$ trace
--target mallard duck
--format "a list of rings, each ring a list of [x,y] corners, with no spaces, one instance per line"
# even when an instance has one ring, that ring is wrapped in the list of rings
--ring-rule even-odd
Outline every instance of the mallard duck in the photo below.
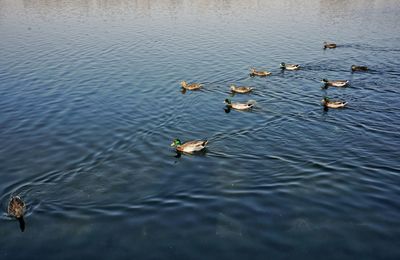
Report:
[[[193,83],[189,84],[185,81],[183,81],[180,83],[182,87],[183,88],[187,90],[197,90],[201,88],[202,86],[201,84],[197,83]]]
[[[254,105],[254,103],[248,103],[250,102],[244,103],[232,103],[230,99],[225,99],[226,106],[229,108],[235,109],[238,110],[246,110],[251,109]]]
[[[256,69],[252,68],[251,68],[250,72],[250,76],[253,77],[255,76],[264,77],[271,75],[273,73],[266,71],[257,71]]]
[[[178,139],[174,139],[171,145],[171,146],[176,148],[175,149],[179,152],[188,153],[192,153],[201,151],[201,150],[205,149],[208,142],[207,140],[198,140],[190,141],[183,143]]]
[[[300,65],[298,64],[285,64],[283,61],[280,65],[280,68],[284,70],[298,70],[300,69]]]
[[[368,67],[366,66],[362,66],[352,65],[351,68],[352,71],[367,71],[368,69]]]
[[[322,43],[324,44],[324,49],[328,49],[326,48],[332,49],[337,47],[336,43],[330,42],[331,43],[327,42]]]
[[[327,108],[342,108],[346,106],[347,104],[347,102],[341,101],[331,101],[328,97],[324,97],[323,101],[322,99],[321,101],[322,105]]]
[[[330,81],[326,79],[322,79],[322,81],[325,85],[326,86],[343,87],[347,86],[349,82],[348,80],[334,80]]]
[[[19,221],[20,225],[21,231],[24,231],[25,227],[25,223],[23,218],[25,213],[25,209],[26,207],[24,201],[18,196],[13,196],[10,200],[8,206],[8,215],[14,217]]]
[[[240,93],[242,94],[251,92],[253,89],[252,87],[244,86],[239,86],[231,85],[230,88],[232,92],[236,93]]]

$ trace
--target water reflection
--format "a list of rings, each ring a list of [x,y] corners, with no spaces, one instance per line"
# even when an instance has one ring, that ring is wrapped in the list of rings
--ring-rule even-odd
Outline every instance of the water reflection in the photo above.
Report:
[[[8,10],[20,10],[22,7],[25,11],[34,10],[42,15],[52,15],[56,12],[63,10],[63,11],[87,16],[96,14],[107,15],[122,15],[133,14],[141,16],[150,16],[165,12],[172,16],[176,17],[183,12],[192,12],[201,14],[212,13],[216,13],[220,15],[240,15],[244,10],[253,9],[255,10],[267,5],[272,10],[277,8],[281,8],[286,5],[297,5],[297,2],[290,1],[284,4],[274,1],[246,0],[204,0],[200,1],[178,0],[86,0],[74,1],[56,0],[52,1],[42,0],[18,0],[14,1],[6,0],[1,0],[0,17],[7,14]]]
[[[18,8],[22,7],[28,9],[39,9],[43,11],[55,9],[63,9],[67,10],[69,9],[80,10],[84,12],[91,10],[99,9],[111,12],[119,11],[120,12],[130,12],[134,11],[140,13],[148,13],[152,10],[159,10],[164,9],[173,12],[181,11],[185,9],[194,9],[199,12],[216,11],[224,11],[229,12],[235,10],[235,12],[245,9],[258,9],[267,6],[270,8],[289,6],[296,6],[300,7],[305,4],[297,1],[285,1],[281,3],[277,3],[272,0],[268,1],[254,0],[204,0],[200,1],[180,0],[85,0],[75,1],[55,0],[51,1],[47,0],[0,0],[2,8],[3,6]],[[367,5],[373,8],[391,6],[398,1],[393,0],[389,1],[377,0],[362,1],[328,0],[320,0],[318,4],[321,12],[337,14],[336,11],[347,11],[351,9],[360,9]]]
[[[176,0],[90,0],[72,1],[56,0],[52,1],[42,0],[29,1],[29,0],[12,1],[2,0],[5,4],[17,7],[21,1],[24,8],[31,9],[40,9],[41,11],[52,10],[69,9],[80,10],[89,13],[89,10],[93,10],[100,9],[109,12],[113,12],[117,11],[122,12],[135,12],[143,14],[150,14],[152,10],[168,10],[169,12],[176,13],[185,9],[194,9],[200,12],[206,12],[212,10],[221,10],[228,11],[234,9],[249,8],[247,7],[255,8],[259,7],[265,1],[253,0],[242,1],[224,0],[208,0],[198,1]]]

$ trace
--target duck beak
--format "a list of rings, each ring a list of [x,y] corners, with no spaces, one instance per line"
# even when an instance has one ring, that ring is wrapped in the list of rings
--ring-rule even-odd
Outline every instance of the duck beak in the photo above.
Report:
[[[171,147],[175,146],[175,145],[174,141],[173,143],[171,143],[170,147],[171,145]]]

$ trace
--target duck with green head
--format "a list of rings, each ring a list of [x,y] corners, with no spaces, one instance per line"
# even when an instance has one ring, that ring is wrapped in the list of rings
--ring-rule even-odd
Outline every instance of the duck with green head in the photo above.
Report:
[[[193,153],[201,151],[205,149],[208,142],[207,140],[200,140],[188,141],[184,143],[182,143],[180,139],[174,139],[171,145],[173,148],[174,146],[177,152],[190,153],[190,154]]]
[[[280,68],[283,70],[290,70],[288,71],[298,70],[300,69],[300,65],[298,64],[287,64],[283,62],[280,64]]]
[[[227,107],[230,108],[238,110],[247,110],[253,108],[254,104],[254,103],[249,102],[249,101],[245,103],[241,103],[235,102],[237,103],[232,103],[230,99],[225,99],[225,101],[224,101]]]
[[[342,108],[346,106],[347,104],[347,102],[343,101],[338,101],[340,100],[335,101],[331,101],[328,97],[324,97],[323,100],[321,100],[322,105],[326,108]]]
[[[344,87],[348,85],[349,81],[347,80],[332,80],[322,79],[322,84],[323,82],[326,87],[330,86],[339,87]]]

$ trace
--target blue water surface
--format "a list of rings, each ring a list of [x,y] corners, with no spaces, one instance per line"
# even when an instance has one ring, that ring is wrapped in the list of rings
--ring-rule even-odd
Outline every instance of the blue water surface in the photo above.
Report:
[[[338,259],[400,259],[400,33],[400,1],[392,0],[317,1],[231,0],[52,0],[0,0],[0,196],[3,212],[0,218],[0,259]],[[205,153],[177,158],[170,144],[175,137],[182,140],[209,139],[209,145]],[[26,231],[20,232],[17,221],[7,216],[7,203],[12,195],[19,195],[27,202]],[[251,112],[225,111],[224,98],[229,98],[236,102],[254,100],[257,104]],[[348,101],[348,108],[324,110],[319,102],[324,96]],[[350,87],[322,89],[321,78],[350,80]],[[182,93],[179,83],[183,80],[204,83],[201,91]],[[232,96],[229,91],[230,84],[253,86],[252,94]],[[272,71],[270,78],[251,78],[249,74],[250,67]],[[300,71],[280,71],[280,62],[302,64]],[[369,66],[368,72],[351,73],[351,64]],[[322,50],[324,40],[338,43],[337,49]]]

